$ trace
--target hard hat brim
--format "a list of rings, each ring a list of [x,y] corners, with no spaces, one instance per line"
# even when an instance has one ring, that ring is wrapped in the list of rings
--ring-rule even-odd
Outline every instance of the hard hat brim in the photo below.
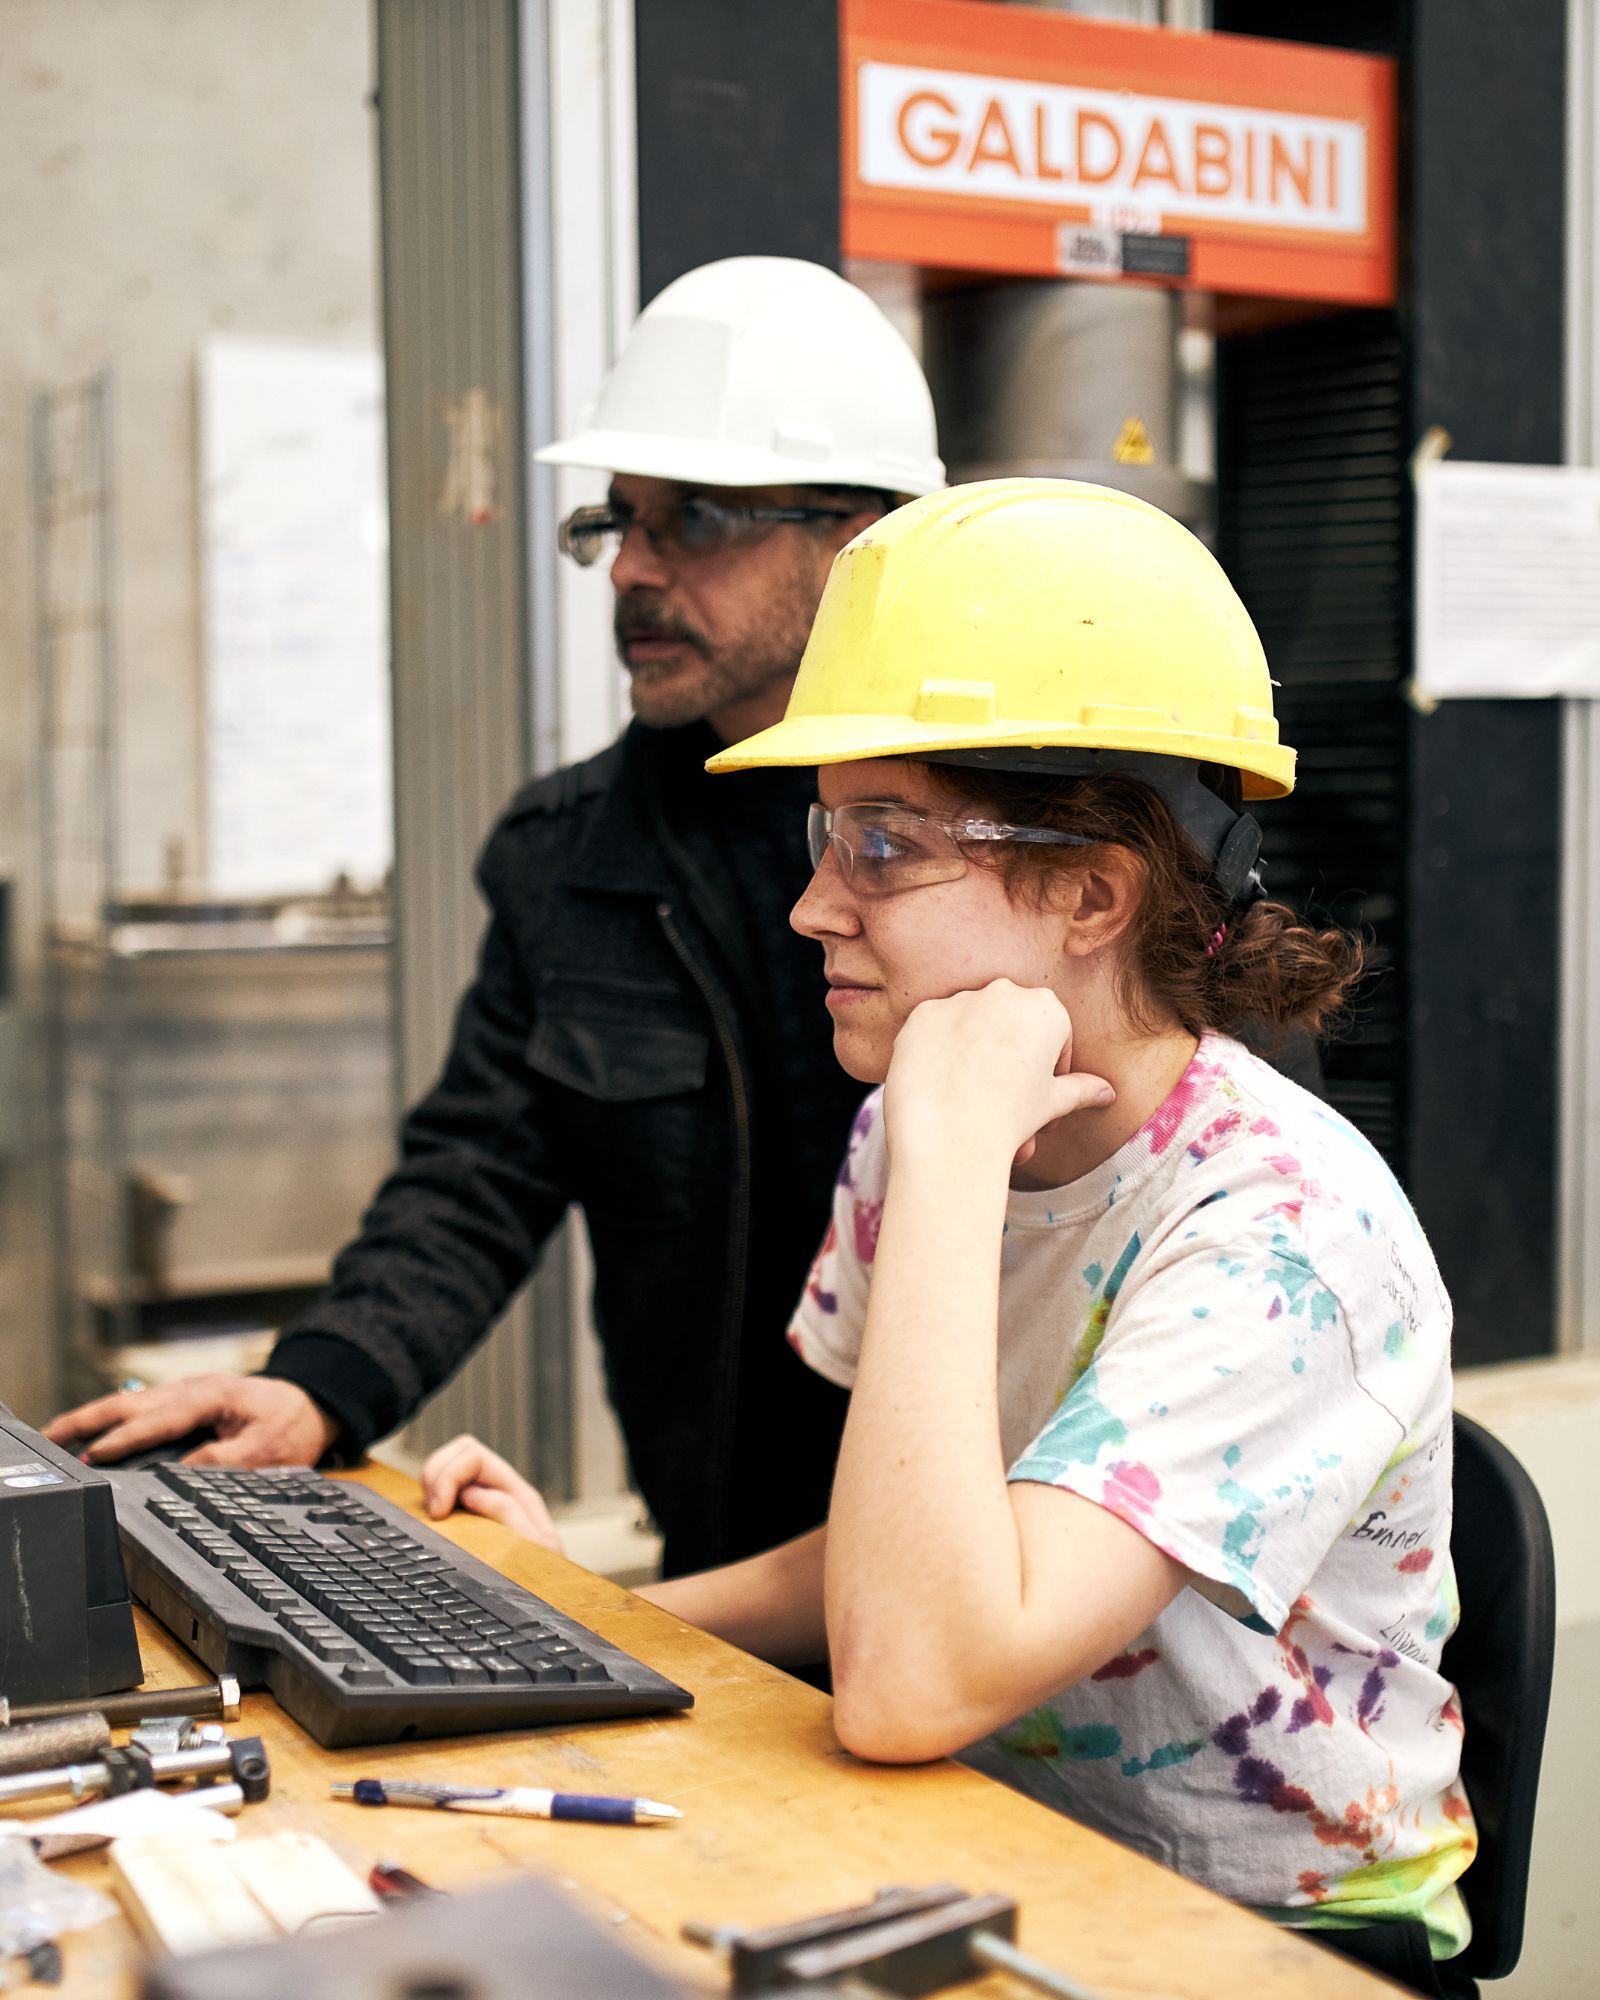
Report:
[[[716,754],[705,765],[709,773],[720,774],[761,768],[819,766],[884,757],[934,757],[944,753],[989,749],[1049,747],[1139,752],[1226,766],[1240,771],[1245,800],[1282,798],[1293,790],[1296,755],[1288,746],[1170,730],[1089,728],[1042,722],[1033,728],[1011,721],[988,728],[970,724],[944,730],[909,718],[877,714],[826,714],[788,718]]]
[[[943,463],[890,464],[886,461],[806,458],[746,444],[659,433],[593,429],[551,443],[534,453],[538,463],[601,470],[613,473],[730,488],[820,484],[850,486],[916,497],[944,488]]]

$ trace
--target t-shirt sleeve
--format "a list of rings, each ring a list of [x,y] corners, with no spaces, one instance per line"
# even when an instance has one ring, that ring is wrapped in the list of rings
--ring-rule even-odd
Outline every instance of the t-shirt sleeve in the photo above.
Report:
[[[1416,1420],[1438,1367],[1383,1367],[1385,1254],[1347,1260],[1326,1244],[1314,1248],[1297,1221],[1281,1212],[1260,1212],[1245,1186],[1211,1198],[1131,1267],[1100,1343],[1050,1419],[1010,1470],[1010,1477],[1068,1489],[1114,1512],[1191,1572],[1201,1593],[1256,1627],[1277,1631]],[[1433,1330],[1447,1348],[1448,1326]]]
[[[852,1127],[847,1154],[835,1188],[830,1223],[787,1332],[790,1343],[810,1368],[846,1390],[854,1385],[887,1174],[880,1091],[875,1091],[864,1103]]]

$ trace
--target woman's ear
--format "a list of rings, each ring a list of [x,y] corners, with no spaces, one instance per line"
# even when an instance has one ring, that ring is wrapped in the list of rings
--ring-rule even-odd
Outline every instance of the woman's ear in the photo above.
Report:
[[[1070,889],[1061,902],[1065,925],[1064,949],[1073,956],[1092,956],[1115,944],[1128,929],[1139,908],[1148,879],[1145,861],[1131,850],[1117,845],[1102,847],[1093,865],[1072,875]]]

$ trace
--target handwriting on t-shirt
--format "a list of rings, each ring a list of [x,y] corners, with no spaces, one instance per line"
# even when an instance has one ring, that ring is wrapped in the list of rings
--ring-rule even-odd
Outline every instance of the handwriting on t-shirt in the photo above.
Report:
[[[1353,1532],[1353,1539],[1357,1541],[1371,1541],[1382,1547],[1395,1549],[1404,1552],[1416,1547],[1424,1540],[1424,1530],[1407,1532],[1384,1525],[1388,1518],[1385,1510],[1373,1510]]]

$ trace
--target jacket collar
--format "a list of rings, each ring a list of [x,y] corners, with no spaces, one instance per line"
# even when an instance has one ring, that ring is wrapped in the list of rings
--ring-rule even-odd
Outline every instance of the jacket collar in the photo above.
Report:
[[[665,732],[648,730],[635,721],[626,729],[616,775],[591,816],[568,864],[568,883],[573,888],[613,894],[658,897],[670,895],[678,886],[665,831],[669,771],[664,767],[691,763],[701,733],[696,726]]]

